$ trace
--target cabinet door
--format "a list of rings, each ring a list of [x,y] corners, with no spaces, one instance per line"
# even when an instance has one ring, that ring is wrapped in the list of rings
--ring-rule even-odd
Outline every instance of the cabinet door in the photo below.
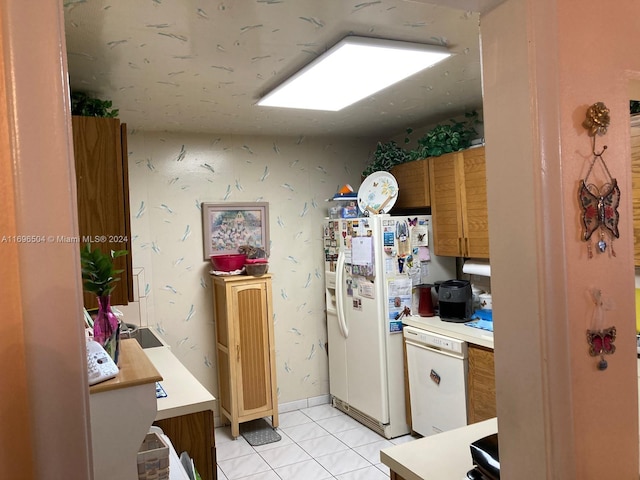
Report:
[[[188,452],[203,480],[216,480],[216,454],[214,432],[214,419],[212,410],[207,410],[156,421],[153,424],[159,426],[170,439],[177,452]]]
[[[460,194],[459,169],[457,159],[462,155],[458,152],[437,157],[429,158],[429,170],[434,248],[434,254],[442,256],[463,256],[463,229],[461,208],[459,202]]]
[[[398,165],[392,168],[390,172],[396,179],[398,184],[398,197],[393,208],[418,208],[427,207],[431,205],[430,194],[428,159],[420,159],[418,160],[409,162]]]
[[[468,348],[469,361],[468,370],[468,423],[471,424],[497,416],[496,407],[495,376],[494,359],[494,354],[492,350],[470,344]]]
[[[463,251],[465,257],[482,258],[489,258],[489,240],[487,194],[485,147],[480,147],[466,150],[462,153],[462,176],[463,186],[461,190],[462,218],[464,233],[464,240]]]
[[[634,263],[636,267],[640,266],[640,116],[632,118],[631,137],[631,158],[632,180],[633,216],[634,242]]]
[[[264,410],[270,410],[272,406],[271,361],[270,356],[269,333],[267,311],[267,282],[253,282],[248,284],[233,286],[232,303],[231,311],[235,312],[234,317],[236,337],[237,385],[238,413],[240,417]]]
[[[123,271],[119,276],[121,280],[111,294],[111,305],[126,305],[129,300],[133,300],[133,290],[128,195],[128,178],[126,148],[126,131],[118,119],[93,117],[73,116],[72,121],[76,177],[80,244],[91,243],[93,248],[99,247],[104,253],[113,250],[127,250],[130,254],[114,259],[115,268]],[[84,303],[87,308],[97,308],[97,302],[93,294],[84,293]]]
[[[216,332],[217,367],[219,388],[217,398],[220,403],[220,407],[230,415],[234,411],[234,404],[235,398],[234,389],[236,376],[234,357],[235,359],[235,348],[232,344],[233,338],[233,319],[232,314],[228,309],[228,293],[224,282],[217,282],[213,276],[214,280],[213,298]]]

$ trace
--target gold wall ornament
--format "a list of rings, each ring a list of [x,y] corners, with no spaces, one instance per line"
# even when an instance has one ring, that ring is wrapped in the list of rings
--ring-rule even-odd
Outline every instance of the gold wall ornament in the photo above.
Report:
[[[602,135],[606,134],[610,123],[610,119],[609,110],[603,102],[597,102],[589,107],[586,114],[586,118],[582,124],[588,131],[589,136],[593,137],[597,134]]]

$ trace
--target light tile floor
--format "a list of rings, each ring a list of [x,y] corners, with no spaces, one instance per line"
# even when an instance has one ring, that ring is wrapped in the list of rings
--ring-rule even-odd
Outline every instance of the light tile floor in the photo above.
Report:
[[[362,425],[329,404],[325,404],[280,414],[278,433],[283,437],[280,441],[256,447],[252,446],[241,436],[232,441],[229,426],[215,428],[215,437],[219,480],[322,480],[327,479],[350,480],[383,480],[389,478],[389,468],[380,462],[379,450],[398,444],[414,440],[411,435],[388,440]]]

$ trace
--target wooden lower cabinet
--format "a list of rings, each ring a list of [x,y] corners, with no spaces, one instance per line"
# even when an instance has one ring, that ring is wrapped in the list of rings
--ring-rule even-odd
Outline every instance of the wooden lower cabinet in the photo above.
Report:
[[[272,416],[272,426],[278,427],[277,385],[276,381],[271,274],[255,277],[242,275],[226,276],[213,276],[213,290],[215,319],[217,339],[216,343],[218,370],[220,413],[230,421],[232,438],[238,437],[240,423],[268,416]]]
[[[394,471],[390,471],[390,480],[404,480],[404,478],[395,472]]]
[[[497,416],[496,405],[494,354],[493,350],[469,343],[468,348],[468,424],[474,423],[489,419]]]
[[[215,445],[213,412],[209,410],[155,421],[154,425],[159,426],[170,439],[178,455],[185,450],[193,460],[196,468],[203,480],[217,480],[217,467]]]

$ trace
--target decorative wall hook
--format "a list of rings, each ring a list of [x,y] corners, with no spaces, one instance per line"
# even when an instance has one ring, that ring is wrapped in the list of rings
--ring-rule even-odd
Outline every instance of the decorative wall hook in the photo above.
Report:
[[[617,209],[620,199],[621,193],[616,179],[612,177],[604,160],[603,155],[607,148],[605,144],[600,152],[596,152],[596,135],[605,135],[610,123],[609,109],[601,102],[597,102],[588,108],[583,124],[592,138],[592,151],[593,157],[588,171],[584,179],[580,181],[578,195],[582,211],[581,219],[584,228],[583,239],[589,242],[587,246],[589,258],[593,257],[590,238],[596,230],[600,229],[600,238],[597,243],[598,253],[604,253],[608,247],[607,239],[611,243],[610,255],[616,256],[613,246],[613,238],[619,238],[618,224],[619,216]],[[608,178],[606,182],[599,187],[592,183],[587,182],[595,164],[599,159]]]
[[[586,114],[586,118],[582,124],[588,131],[589,136],[591,136],[595,138],[596,134],[601,135],[606,134],[610,123],[610,114],[609,110],[603,102],[597,102],[589,107]]]

